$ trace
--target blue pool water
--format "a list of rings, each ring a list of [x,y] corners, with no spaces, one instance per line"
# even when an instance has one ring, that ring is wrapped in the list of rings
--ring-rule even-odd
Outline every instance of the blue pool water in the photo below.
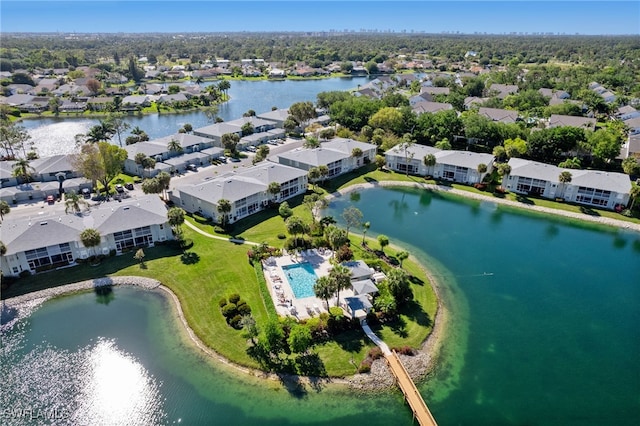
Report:
[[[283,266],[282,268],[293,291],[294,295],[297,299],[311,297],[315,296],[313,289],[313,287],[318,277],[315,273],[313,267],[308,263],[294,264],[296,265]]]

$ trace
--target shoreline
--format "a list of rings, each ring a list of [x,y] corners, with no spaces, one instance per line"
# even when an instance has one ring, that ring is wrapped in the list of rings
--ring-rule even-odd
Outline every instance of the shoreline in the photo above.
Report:
[[[546,207],[519,203],[515,201],[465,191],[442,185],[415,182],[397,181],[381,181],[376,183],[360,183],[348,186],[326,196],[328,202],[335,198],[338,198],[351,192],[363,189],[368,189],[380,187],[405,187],[421,189],[453,194],[466,198],[490,202],[515,208],[578,220],[580,221],[593,223],[640,232],[640,224],[601,216],[593,216]]]

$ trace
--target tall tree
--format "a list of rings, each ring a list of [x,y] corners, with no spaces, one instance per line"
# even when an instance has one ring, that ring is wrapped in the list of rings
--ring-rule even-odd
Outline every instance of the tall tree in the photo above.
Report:
[[[9,205],[6,201],[2,200],[0,200],[0,220],[3,220],[5,215],[10,213],[11,209]]]
[[[95,255],[95,247],[99,246],[101,242],[101,235],[99,231],[93,228],[88,228],[83,230],[80,235],[80,239],[82,243],[85,247],[89,249],[93,249],[93,255]]]
[[[410,159],[413,159],[414,153],[410,151],[411,147],[415,144],[415,141],[410,133],[405,133],[403,136],[401,146],[400,144],[400,149],[404,151],[405,161],[405,173],[408,177],[409,169],[409,163]]]
[[[276,182],[272,182],[268,184],[267,193],[271,195],[272,199],[272,202],[276,202],[281,191],[281,187],[280,183]]]
[[[13,165],[13,169],[12,172],[13,176],[26,183],[30,182],[34,173],[35,173],[35,169],[31,166],[29,161],[25,158],[18,159]]]
[[[334,266],[331,270],[329,274],[330,279],[332,279],[334,283],[336,296],[336,306],[339,306],[339,297],[340,291],[345,290],[351,287],[351,273],[350,269],[345,266],[339,264]]]
[[[382,234],[379,234],[377,238],[379,244],[381,248],[381,250],[384,254],[384,248],[389,245],[389,239],[386,235]]]
[[[297,216],[290,216],[285,222],[287,232],[293,236],[296,242],[296,247],[298,242],[298,235],[306,233],[308,229],[307,224],[303,220],[303,219]]]
[[[180,154],[183,152],[183,148],[179,141],[177,139],[173,138],[168,142],[167,147],[167,149],[172,153],[177,154],[175,155]]]
[[[78,194],[75,191],[65,192],[65,213],[69,213],[70,211],[77,214],[81,213],[83,206],[88,209],[88,203]]]
[[[173,229],[175,233],[178,237],[182,237],[182,225],[185,220],[185,212],[182,208],[178,207],[171,207],[167,212],[168,223]]]
[[[107,118],[108,127],[117,135],[118,139],[119,146],[122,147],[122,142],[121,137],[122,133],[129,129],[130,127],[129,123],[124,120],[124,116],[120,113],[111,113]]]
[[[307,101],[305,102],[299,102],[292,104],[289,108],[289,113],[296,121],[300,127],[304,130],[308,122],[312,119],[316,117],[316,112],[312,102]]]
[[[362,212],[358,208],[351,206],[343,210],[342,217],[345,221],[346,225],[346,235],[348,239],[350,229],[360,226],[362,224],[363,216]]]
[[[366,234],[368,230],[369,230],[371,225],[369,221],[362,223],[363,233],[362,247],[366,245]]]
[[[320,171],[318,167],[313,167],[309,169],[307,177],[308,177],[308,181],[312,183],[315,188],[315,184],[320,177]]]
[[[23,157],[26,158],[26,145],[31,139],[31,137],[24,127],[16,124],[6,119],[2,119],[0,122],[0,148],[5,151],[5,157],[8,159],[12,159],[16,158],[15,150],[23,150]]]
[[[230,213],[232,209],[232,205],[229,200],[223,199],[219,199],[217,205],[217,213],[221,216],[221,220],[220,221],[223,228],[226,226],[228,214]]]
[[[561,197],[563,197],[566,189],[566,184],[570,183],[572,180],[572,174],[568,171],[564,171],[562,172],[561,172],[558,178],[559,181],[562,185]]]
[[[426,166],[428,171],[427,175],[433,175],[434,170],[432,169],[435,165],[437,160],[434,154],[428,154],[424,156],[423,161],[424,165]]]

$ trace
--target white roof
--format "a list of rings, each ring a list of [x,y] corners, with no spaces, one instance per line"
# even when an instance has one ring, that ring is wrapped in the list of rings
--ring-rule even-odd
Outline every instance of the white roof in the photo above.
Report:
[[[565,169],[553,165],[516,158],[511,158],[508,163],[511,167],[510,175],[537,179],[554,183],[559,183],[559,176],[562,172],[566,171],[570,172],[572,176],[571,185],[604,190],[619,193],[628,193],[631,188],[631,182],[628,175],[620,173],[590,170]]]
[[[85,228],[96,228],[103,237],[112,233],[157,224],[164,224],[167,220],[166,207],[156,194],[133,199],[128,199],[121,202],[104,203],[97,207],[93,207],[90,212],[81,215],[69,214],[59,211],[52,211],[46,214],[29,217],[22,217],[14,219],[7,217],[0,226],[3,241],[6,245],[8,255],[34,249],[80,240],[79,235]]]

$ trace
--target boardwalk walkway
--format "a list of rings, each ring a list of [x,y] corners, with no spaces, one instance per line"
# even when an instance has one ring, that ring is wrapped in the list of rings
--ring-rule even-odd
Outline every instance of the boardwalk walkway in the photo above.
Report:
[[[391,351],[387,345],[374,333],[367,324],[363,322],[362,327],[366,335],[381,349],[390,368],[396,379],[398,385],[405,396],[405,398],[412,410],[414,417],[421,426],[437,426],[436,422],[410,376],[395,351]]]

